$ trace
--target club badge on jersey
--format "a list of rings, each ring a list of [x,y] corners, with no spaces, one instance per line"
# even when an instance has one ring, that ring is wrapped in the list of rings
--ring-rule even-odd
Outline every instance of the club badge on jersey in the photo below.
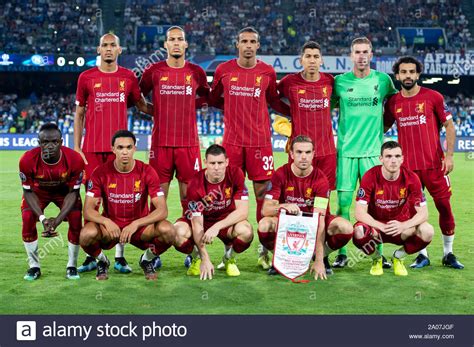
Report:
[[[285,210],[280,210],[277,227],[277,233],[274,252],[273,265],[278,272],[292,281],[303,275],[308,271],[311,259],[314,253],[319,220],[319,213],[292,215],[287,214]]]

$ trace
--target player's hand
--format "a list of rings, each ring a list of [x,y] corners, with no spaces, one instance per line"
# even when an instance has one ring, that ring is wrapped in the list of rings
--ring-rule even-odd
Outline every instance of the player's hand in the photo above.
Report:
[[[385,234],[393,236],[399,235],[400,234],[405,230],[404,223],[395,220],[391,220],[393,221],[389,221],[386,225],[385,232]]]
[[[294,204],[282,204],[281,207],[286,210],[289,214],[296,215],[298,215],[300,213],[300,209],[298,205]]]
[[[449,173],[453,171],[454,165],[453,155],[446,155],[443,161],[442,162],[442,170],[444,173],[444,175],[448,175]]]
[[[107,218],[103,223],[106,235],[110,240],[115,240],[119,239],[121,231],[117,224],[116,224],[111,220]]]
[[[200,272],[201,272],[200,276],[200,280],[204,280],[208,279],[211,280],[214,274],[214,267],[211,261],[208,258],[207,260],[203,259],[200,266]]]
[[[212,243],[214,239],[218,234],[219,233],[219,229],[214,226],[216,225],[214,225],[205,232],[202,238],[202,243],[205,244],[212,244]]]
[[[87,164],[88,166],[88,163],[86,159],[85,155],[81,149],[79,148],[75,148],[74,150],[81,155],[82,158],[86,166]]]
[[[44,230],[42,233],[42,237],[48,238],[53,237],[55,237],[59,235],[55,230],[57,226],[55,218],[47,218],[49,219],[44,219],[42,223],[44,228]]]
[[[326,272],[324,265],[322,261],[314,261],[310,269],[310,273],[315,275],[314,276],[315,280],[318,280],[318,278],[321,278],[321,280],[325,280],[327,279]]]
[[[120,238],[119,242],[124,244],[125,243],[130,243],[131,238],[134,233],[138,230],[138,226],[133,222],[123,228],[120,234]]]

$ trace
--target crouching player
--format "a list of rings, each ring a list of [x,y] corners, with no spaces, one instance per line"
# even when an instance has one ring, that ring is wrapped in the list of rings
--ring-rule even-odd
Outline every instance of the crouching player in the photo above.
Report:
[[[328,261],[328,256],[331,252],[344,246],[351,240],[353,229],[351,223],[343,218],[330,215],[328,205],[329,201],[330,187],[327,179],[323,172],[312,165],[315,152],[313,140],[306,136],[300,135],[293,138],[290,148],[290,156],[294,162],[286,164],[278,169],[272,178],[270,189],[266,194],[262,212],[264,218],[259,222],[258,229],[259,238],[264,247],[270,250],[274,249],[276,236],[279,209],[283,208],[292,214],[317,212],[320,214],[316,243],[316,258],[311,270],[315,275],[315,279],[325,279],[327,274],[333,274]],[[272,266],[268,272],[272,276],[277,273]]]
[[[28,280],[37,280],[41,275],[38,252],[38,245],[36,223],[39,219],[44,228],[43,237],[51,237],[58,236],[56,229],[62,221],[67,220],[69,224],[68,237],[68,254],[69,258],[65,275],[69,279],[80,279],[77,270],[77,259],[79,248],[79,236],[82,225],[82,218],[81,214],[82,204],[79,193],[84,167],[84,163],[80,155],[74,151],[62,145],[62,134],[56,124],[48,123],[42,126],[39,131],[39,147],[28,151],[20,158],[19,167],[23,190],[23,197],[21,205],[22,219],[22,237],[28,258],[29,268],[23,279]],[[61,209],[56,218],[46,218],[43,211],[51,202]]]
[[[109,260],[102,251],[113,248],[117,243],[130,243],[146,252],[140,257],[139,263],[143,270],[147,280],[154,280],[158,277],[152,264],[154,258],[168,249],[175,242],[175,237],[173,225],[165,219],[168,213],[164,195],[156,171],[148,165],[133,158],[136,148],[136,139],[133,133],[126,130],[118,130],[112,138],[112,150],[115,155],[115,160],[106,163],[96,168],[92,175],[88,184],[84,209],[84,217],[87,222],[81,231],[80,240],[81,246],[87,254],[97,260],[97,280],[106,280],[108,276]],[[102,216],[95,207],[102,198],[103,210]],[[150,213],[148,203],[148,195],[155,209]]]
[[[423,249],[431,242],[434,231],[433,227],[427,223],[428,213],[426,202],[418,175],[402,166],[403,160],[402,149],[396,141],[388,141],[382,145],[380,159],[382,164],[370,169],[362,178],[356,200],[355,217],[357,222],[354,226],[353,243],[367,255],[372,255],[373,263],[370,271],[371,275],[383,275],[382,259],[380,253],[376,250],[376,246],[381,243],[391,243],[402,246],[393,253],[394,274],[400,276],[407,276],[407,271],[403,263],[403,259],[406,255],[415,253]]]
[[[229,161],[224,147],[214,144],[207,149],[205,155],[206,168],[200,171],[189,183],[187,192],[189,211],[175,223],[177,238],[178,250],[184,253],[190,253],[196,244],[198,251],[193,256],[193,260],[187,272],[188,275],[200,276],[200,280],[212,279],[215,272],[205,245],[212,244],[216,236],[225,244],[225,253],[223,258],[226,274],[230,276],[239,276],[240,272],[236,264],[235,255],[244,252],[250,245],[253,239],[252,227],[247,219],[249,206],[248,197],[248,191],[245,185],[245,179],[241,168],[229,166]]]

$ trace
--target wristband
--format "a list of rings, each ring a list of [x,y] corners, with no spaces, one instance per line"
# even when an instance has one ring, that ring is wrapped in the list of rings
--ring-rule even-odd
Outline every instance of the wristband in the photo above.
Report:
[[[40,215],[39,217],[39,221],[42,223],[44,220],[45,219],[46,219],[45,215]]]

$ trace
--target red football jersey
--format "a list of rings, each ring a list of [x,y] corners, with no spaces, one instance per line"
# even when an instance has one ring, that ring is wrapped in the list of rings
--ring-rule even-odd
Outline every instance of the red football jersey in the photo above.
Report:
[[[213,224],[226,218],[236,208],[235,204],[235,200],[248,200],[248,191],[245,185],[245,179],[241,168],[229,166],[227,167],[224,180],[220,183],[214,184],[208,181],[205,176],[206,169],[201,170],[191,181],[188,185],[187,196],[189,210],[193,216],[204,216],[204,222]]]
[[[154,119],[154,124],[151,143],[151,147],[160,146],[183,147],[195,146],[199,145],[197,130],[196,109],[200,107],[207,102],[210,89],[205,72],[200,66],[187,62],[183,68],[174,68],[169,66],[165,60],[157,63],[150,65],[144,72],[140,82],[140,89],[146,97],[153,89]]]
[[[101,72],[98,67],[87,70],[80,74],[77,87],[76,96],[76,105],[82,106],[86,106],[85,127],[85,134],[82,149],[85,152],[111,152],[111,140],[114,133],[119,130],[127,129],[127,108],[135,105],[141,99],[141,95],[138,85],[138,81],[133,72],[125,68],[119,66],[117,71],[112,73]]]
[[[443,124],[452,117],[447,107],[441,94],[433,90],[427,88],[421,87],[419,93],[412,97],[404,97],[400,92],[391,97],[386,103],[384,116],[385,120],[385,124],[391,124],[395,121],[397,122],[398,136],[404,155],[404,165],[411,170],[421,170],[437,168],[441,167],[444,154],[440,142],[440,131]]]
[[[211,106],[222,107],[222,99],[224,103],[224,131],[223,144],[228,144],[247,147],[261,147],[271,145],[271,135],[268,108],[267,103],[278,112],[289,115],[289,107],[280,100],[276,87],[276,74],[273,67],[259,60],[254,68],[246,68],[239,66],[235,58],[218,66],[214,75],[211,94]]]
[[[332,75],[321,72],[319,81],[307,81],[302,77],[300,72],[292,74],[286,75],[280,82],[277,87],[281,97],[285,97],[289,100],[291,109],[292,133],[290,140],[299,135],[304,135],[308,136],[314,141],[315,147],[315,157],[324,156],[336,153],[331,118],[331,108],[330,101],[334,83],[334,79]]]
[[[54,164],[49,164],[43,161],[40,147],[35,148],[24,153],[19,162],[20,178],[22,182],[23,189],[30,190],[43,196],[65,196],[69,193],[71,189],[79,189],[82,181],[84,167],[85,165],[80,155],[72,149],[62,146],[60,150],[61,154],[58,162]]]
[[[135,164],[132,170],[127,173],[120,172],[115,168],[114,161],[110,161],[96,168],[89,181],[86,195],[92,197],[101,197],[104,208],[103,215],[109,218],[121,228],[125,227],[133,221],[146,216],[149,214],[148,196],[152,197],[164,196],[164,192],[162,191],[157,173],[152,167],[136,159]]]
[[[426,200],[423,193],[421,183],[417,175],[405,167],[401,167],[401,171],[397,180],[389,181],[384,178],[382,172],[382,166],[378,165],[366,172],[361,181],[359,190],[356,199],[357,203],[368,204],[368,213],[376,220],[384,223],[392,220],[405,221],[413,217],[416,213],[415,207],[426,205]]]
[[[278,200],[280,204],[287,203],[296,204],[302,212],[313,213],[315,198],[320,198],[328,200],[330,192],[328,180],[322,171],[316,168],[306,177],[297,177],[291,169],[291,164],[285,164],[276,171],[272,178],[271,183],[265,196],[265,199],[274,200]],[[328,209],[328,205],[324,208]]]

